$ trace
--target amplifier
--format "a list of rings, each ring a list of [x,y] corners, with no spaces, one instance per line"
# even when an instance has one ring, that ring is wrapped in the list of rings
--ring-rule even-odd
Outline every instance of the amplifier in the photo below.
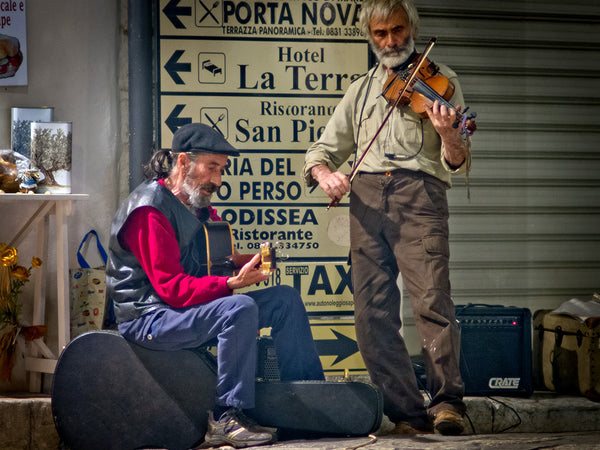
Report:
[[[262,381],[280,381],[280,376],[276,352],[272,338],[268,336],[262,336],[257,339],[257,355],[256,378]]]
[[[261,336],[257,338],[257,352],[256,375],[257,381],[280,381],[280,375],[277,356],[273,341],[270,336]],[[218,366],[217,355],[217,340],[215,339],[205,345],[202,353],[206,355],[216,371]]]
[[[473,395],[529,396],[533,392],[532,369],[531,316],[529,309],[523,308],[472,304],[456,306],[456,316],[461,332],[461,350],[460,367],[465,387],[465,395]]]

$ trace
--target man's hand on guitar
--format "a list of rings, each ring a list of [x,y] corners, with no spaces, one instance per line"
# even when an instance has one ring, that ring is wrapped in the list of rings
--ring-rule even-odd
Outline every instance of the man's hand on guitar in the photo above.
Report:
[[[265,281],[270,278],[270,274],[264,274],[260,266],[261,260],[261,253],[254,255],[251,260],[241,267],[235,276],[229,277],[227,280],[227,285],[229,289],[233,290],[245,287]]]

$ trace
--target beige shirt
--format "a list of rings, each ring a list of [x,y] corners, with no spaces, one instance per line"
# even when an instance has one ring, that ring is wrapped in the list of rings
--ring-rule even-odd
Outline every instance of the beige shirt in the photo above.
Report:
[[[310,173],[310,169],[316,165],[324,164],[334,171],[353,155],[355,148],[355,139],[358,134],[358,152],[354,160],[358,161],[365,150],[373,139],[390,109],[388,102],[381,94],[388,75],[384,67],[378,65],[363,77],[353,82],[336,108],[323,133],[317,141],[310,146],[306,154],[303,175],[308,185],[316,184]],[[444,159],[441,139],[428,118],[422,118],[407,105],[395,108],[377,136],[360,167],[359,172],[381,173],[401,168],[425,172],[436,177],[451,187],[451,174],[465,172],[470,155],[459,169],[453,170]],[[449,102],[455,106],[462,105],[464,110],[464,99],[456,73],[446,66],[438,64],[441,73],[454,84],[455,91]]]

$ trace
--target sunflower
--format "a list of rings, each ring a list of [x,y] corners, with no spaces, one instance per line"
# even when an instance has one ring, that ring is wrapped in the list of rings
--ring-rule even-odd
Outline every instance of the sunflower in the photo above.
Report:
[[[28,269],[23,266],[18,265],[11,267],[11,277],[22,282],[26,282],[29,278],[30,273]]]
[[[42,264],[42,260],[36,257],[32,257],[31,267],[27,268],[18,264],[18,253],[17,249],[4,243],[0,243],[0,331],[4,333],[0,335],[0,379],[9,381],[15,360],[15,343],[17,335],[21,333],[25,336],[32,336],[31,331],[45,332],[45,327],[41,326],[24,327],[20,322],[19,316],[22,306],[19,301],[19,296],[25,283],[29,281],[32,268],[39,268]],[[38,332],[35,336],[40,337]]]
[[[17,249],[13,247],[9,247],[6,243],[0,243],[0,263],[6,267],[10,267],[18,263],[18,254]]]

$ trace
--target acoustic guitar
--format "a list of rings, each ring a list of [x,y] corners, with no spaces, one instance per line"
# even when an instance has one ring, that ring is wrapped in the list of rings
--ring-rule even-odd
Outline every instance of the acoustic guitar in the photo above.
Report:
[[[207,271],[209,275],[226,276],[234,275],[236,271],[250,261],[254,256],[254,254],[243,254],[236,252],[233,242],[233,236],[230,224],[224,221],[205,222],[204,227],[206,243],[205,247],[207,252]],[[276,269],[276,247],[269,242],[264,242],[260,244],[261,263],[259,264],[263,274],[267,275]]]

